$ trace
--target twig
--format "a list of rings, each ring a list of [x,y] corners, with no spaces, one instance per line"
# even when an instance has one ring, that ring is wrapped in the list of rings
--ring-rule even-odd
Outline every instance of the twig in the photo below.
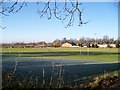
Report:
[[[50,87],[52,85],[53,79],[54,68],[54,64],[53,62],[52,68],[52,72],[49,85]]]
[[[11,82],[15,73],[16,72],[18,63],[19,55],[18,55],[17,59],[16,59],[14,68],[13,72],[8,75],[9,80],[6,86],[8,86]],[[3,85],[3,87],[4,87],[4,86]]]
[[[30,77],[30,75],[32,71],[29,71],[28,75],[26,75],[26,76],[22,83],[24,85],[26,83],[24,83],[27,79],[29,75]]]
[[[45,71],[43,66],[42,70],[43,78],[43,88],[45,84]]]
[[[63,69],[63,64],[62,62],[60,66],[59,64],[60,69],[59,72],[58,83],[57,87],[60,88],[62,87],[62,83],[63,79],[62,81],[63,77],[63,74],[62,76],[63,73],[62,74]]]

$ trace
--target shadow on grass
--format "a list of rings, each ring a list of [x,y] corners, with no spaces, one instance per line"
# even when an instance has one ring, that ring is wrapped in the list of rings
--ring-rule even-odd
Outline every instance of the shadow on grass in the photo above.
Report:
[[[24,56],[30,56],[28,57],[35,56],[65,56],[78,55],[89,55],[87,54],[92,55],[116,55],[120,54],[118,51],[118,53],[104,52],[91,52],[87,51],[86,53],[86,51],[78,52],[70,51],[72,52],[18,52],[20,53],[16,52],[4,52],[3,51],[2,56],[18,56],[19,53],[21,57]]]
[[[4,88],[31,88],[35,87],[36,88],[40,88],[44,86],[42,86],[43,76],[43,66],[41,65],[47,65],[45,66],[44,66],[45,74],[45,78],[46,82],[45,83],[45,87],[47,88],[51,87],[49,85],[51,77],[52,76],[53,78],[52,87],[56,88],[58,83],[59,85],[59,76],[61,68],[60,66],[54,66],[54,73],[52,73],[53,68],[51,63],[47,61],[46,62],[40,61],[34,61],[34,58],[31,62],[23,61],[19,62],[17,68],[16,72],[12,78],[11,83],[7,86],[6,85],[7,81],[6,79],[6,75],[9,75],[9,71],[12,71],[14,68],[14,62],[11,62],[12,59],[16,59],[14,58],[8,58],[11,59],[9,62],[4,59],[2,66],[3,65],[2,77],[3,79],[3,85],[5,85],[6,87]],[[79,85],[88,81],[88,82],[94,78],[92,77],[94,77],[100,74],[104,74],[104,73],[113,71],[120,70],[120,66],[119,68],[120,63],[113,63],[109,64],[94,64],[70,65],[66,65],[62,66],[62,77],[60,78],[65,77],[62,79],[64,83],[62,87],[73,87],[77,85],[75,84]],[[36,80],[37,78],[37,82],[36,84]]]

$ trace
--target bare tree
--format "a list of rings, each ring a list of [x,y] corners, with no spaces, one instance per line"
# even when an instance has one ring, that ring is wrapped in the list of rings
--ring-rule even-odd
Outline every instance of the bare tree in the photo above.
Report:
[[[79,7],[83,4],[78,2],[80,1],[76,0],[72,1],[73,0],[63,0],[63,2],[59,2],[56,0],[49,0],[46,2],[47,1],[43,2],[37,1],[35,2],[37,6],[37,12],[40,16],[41,18],[46,15],[47,15],[47,19],[50,20],[48,19],[52,19],[52,17],[54,17],[62,22],[65,27],[66,28],[72,26],[74,23],[76,13],[77,15],[78,25],[81,26],[83,24],[89,23],[87,22],[83,22],[82,17],[82,13],[84,9],[82,9]],[[21,1],[23,2],[19,2],[19,0],[14,0],[14,2],[10,2],[10,0],[1,0],[0,3],[0,7],[1,7],[0,11],[0,15],[7,16],[8,16],[12,13],[16,13],[20,11],[24,6],[28,6],[26,5],[29,3],[24,0]],[[0,26],[3,30],[5,28],[1,26]],[[6,1],[8,2],[5,2]]]

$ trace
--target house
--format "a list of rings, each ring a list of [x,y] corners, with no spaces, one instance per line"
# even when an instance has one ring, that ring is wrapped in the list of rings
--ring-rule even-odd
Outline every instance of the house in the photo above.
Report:
[[[108,44],[98,44],[98,47],[103,48],[107,48]]]
[[[87,45],[87,44],[88,43],[85,43],[81,45],[85,48],[89,47]]]
[[[63,46],[60,47],[72,47],[72,44],[71,44],[67,42],[61,45]]]
[[[116,47],[116,44],[110,44],[110,47],[114,47],[112,48]]]
[[[70,42],[67,42],[61,45],[63,46],[60,47],[80,47],[78,46],[73,42],[69,43]]]
[[[82,46],[86,48],[88,47],[86,46]]]

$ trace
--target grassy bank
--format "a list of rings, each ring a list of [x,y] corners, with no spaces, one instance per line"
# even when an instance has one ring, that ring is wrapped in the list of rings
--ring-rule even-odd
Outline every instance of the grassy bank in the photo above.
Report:
[[[120,73],[119,75],[120,71],[120,70],[112,72],[102,74],[101,76],[101,74],[96,76],[91,79],[94,79],[90,82],[86,84],[84,83],[80,84],[80,88],[94,89],[101,89],[105,88],[108,89],[112,89],[112,88],[117,90],[118,88],[119,90],[120,84]]]

